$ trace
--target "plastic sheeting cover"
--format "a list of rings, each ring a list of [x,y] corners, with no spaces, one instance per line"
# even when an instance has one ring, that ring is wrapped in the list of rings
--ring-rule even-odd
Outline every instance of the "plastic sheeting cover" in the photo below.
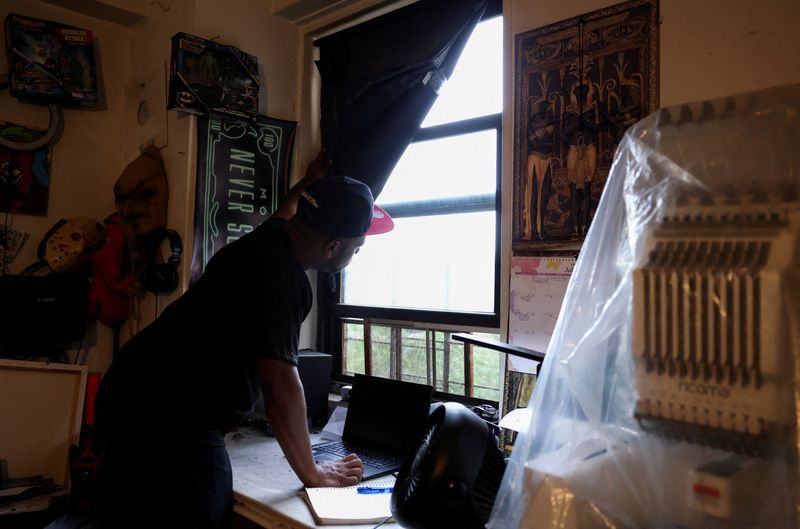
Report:
[[[798,330],[798,205],[800,190],[800,84],[659,110],[630,128],[620,144],[596,214],[578,260],[530,406],[535,411],[527,432],[518,437],[488,527],[493,528],[693,528],[798,527],[797,364],[800,342]],[[653,263],[654,241],[675,211],[702,239],[723,230],[731,241],[749,229],[747,219],[763,224],[761,216],[739,218],[752,207],[781,212],[781,218],[766,216],[773,229],[759,228],[763,240],[783,234],[767,257],[783,262],[779,299],[763,300],[760,309],[785,340],[772,359],[762,350],[763,359],[778,374],[735,372],[723,357],[732,346],[728,341],[715,351],[696,352],[695,362],[654,364],[650,357],[636,361],[634,321],[679,316],[678,310],[702,311],[689,303],[646,315],[636,314],[635,270]],[[702,330],[701,314],[697,329],[663,337],[646,336],[642,340],[668,344],[667,357],[680,341],[726,340],[712,329],[721,318],[738,317],[726,339],[771,340],[748,330],[754,312],[728,313],[714,290],[702,299],[678,273],[672,296],[695,296],[695,302],[709,309],[712,330]],[[744,418],[742,423],[709,417],[705,406],[747,406],[769,389],[774,400],[776,421]],[[684,381],[682,388],[691,390],[668,410],[643,407],[641,392],[657,392],[660,381]],[[674,416],[665,430],[651,430],[636,410]],[[716,206],[723,216],[699,231],[690,225]],[[713,354],[723,367],[732,369],[715,378],[707,368]],[[712,269],[722,250],[704,247]],[[748,276],[746,286],[757,294],[758,279]],[[750,427],[760,428],[758,435],[747,435]],[[744,296],[744,285],[732,295]],[[694,271],[699,279],[707,268]],[[645,385],[641,377],[655,376]]]

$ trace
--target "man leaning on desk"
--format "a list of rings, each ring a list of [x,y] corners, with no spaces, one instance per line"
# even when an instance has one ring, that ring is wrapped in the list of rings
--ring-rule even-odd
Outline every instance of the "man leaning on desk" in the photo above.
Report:
[[[337,272],[346,266],[364,242],[373,217],[373,197],[367,185],[343,176],[325,176],[326,164],[318,157],[278,211],[257,229],[218,251],[208,264],[203,276],[182,296],[165,309],[159,318],[129,341],[116,356],[101,385],[97,399],[97,449],[101,455],[98,475],[99,513],[106,527],[224,527],[230,522],[233,500],[231,469],[223,435],[239,424],[251,411],[261,390],[271,427],[292,468],[307,487],[354,485],[362,478],[362,462],[354,453],[338,461],[315,463],[310,446],[302,385],[297,372],[299,330],[312,305],[312,292],[305,270]]]

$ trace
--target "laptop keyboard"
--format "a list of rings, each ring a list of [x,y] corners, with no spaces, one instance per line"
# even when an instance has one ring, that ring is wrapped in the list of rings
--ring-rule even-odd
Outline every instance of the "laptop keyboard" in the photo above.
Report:
[[[352,453],[356,453],[362,461],[365,466],[370,466],[376,468],[386,468],[400,465],[402,462],[399,458],[379,453],[340,441],[314,446],[314,452],[331,454],[335,456],[342,457]]]

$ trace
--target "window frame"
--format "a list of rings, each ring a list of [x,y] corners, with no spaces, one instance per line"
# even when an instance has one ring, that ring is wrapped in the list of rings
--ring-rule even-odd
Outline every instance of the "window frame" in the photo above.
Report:
[[[502,124],[501,113],[490,116],[470,119],[422,129],[416,134],[410,145],[420,142],[446,138],[494,129],[496,133],[496,189],[493,199],[494,203],[493,207],[487,207],[486,195],[472,196],[470,201],[462,198],[427,200],[413,203],[414,207],[409,207],[410,202],[402,202],[403,205],[378,203],[394,218],[402,218],[426,216],[435,216],[478,211],[495,211],[495,286],[492,312],[463,312],[443,310],[414,309],[346,304],[342,302],[334,303],[334,311],[341,317],[364,317],[375,319],[412,321],[436,324],[463,325],[490,328],[499,328],[500,285],[498,280],[500,272],[500,239],[501,169],[500,158],[502,146]],[[341,300],[341,290],[342,280],[337,282],[337,298]]]
[[[450,137],[494,129],[496,133],[496,189],[494,195],[495,227],[495,252],[494,261],[495,281],[493,305],[493,312],[464,312],[355,305],[346,304],[340,301],[342,293],[341,274],[318,274],[318,321],[320,325],[320,341],[325,350],[333,352],[335,376],[342,376],[342,343],[341,320],[349,318],[364,318],[374,321],[379,320],[429,324],[435,326],[451,326],[486,329],[500,329],[500,296],[501,292],[500,275],[502,196],[501,176],[502,172],[502,112],[495,114],[419,129],[412,143]],[[421,216],[418,210],[435,203],[449,210],[445,214],[469,211],[489,211],[484,205],[473,202],[457,205],[458,199],[454,199],[449,207],[447,200],[441,200],[418,202],[418,208],[398,212],[397,206],[382,205],[392,217]],[[421,215],[433,214],[427,211]]]
[[[465,358],[465,379],[463,383],[466,392],[468,386],[472,386],[474,392],[474,360],[475,348],[498,351],[491,340],[473,336],[472,333],[484,333],[491,334],[498,329],[477,328],[456,326],[442,327],[434,325],[427,325],[423,328],[416,329],[427,332],[444,333],[449,335],[448,343],[452,345],[460,343],[464,348],[461,353]],[[445,400],[457,402],[467,405],[474,405],[487,404],[499,407],[499,401],[467,394],[451,393],[440,391],[433,382],[434,389],[433,394],[435,400]],[[401,321],[377,320],[342,318],[342,324],[355,324],[370,327],[376,326],[395,327],[399,331],[415,328],[412,322]],[[339,369],[334,375],[334,380],[351,382],[354,377],[345,374]],[[369,374],[370,368],[366,365],[370,354],[365,350],[365,371]],[[365,341],[372,335],[371,331],[366,331],[364,335]],[[467,357],[471,361],[467,370]],[[461,336],[469,336],[469,339],[458,338]],[[498,388],[498,392],[502,396],[502,388]],[[341,346],[344,350],[344,336]]]
[[[409,327],[434,328],[454,333],[473,332],[500,332],[501,264],[502,174],[503,110],[497,113],[426,127],[419,127],[411,143],[441,139],[490,130],[495,130],[496,151],[495,164],[496,187],[493,207],[487,207],[489,195],[420,201],[415,203],[387,204],[376,201],[394,218],[413,217],[494,210],[495,216],[494,294],[493,312],[466,312],[344,304],[342,300],[342,274],[317,273],[317,343],[333,356],[332,380],[350,382],[354,378],[343,373],[344,323],[349,319],[363,319],[375,324],[387,323]],[[476,397],[434,391],[435,397],[470,404],[498,404],[496,402]],[[502,3],[490,2],[481,22],[502,15]]]

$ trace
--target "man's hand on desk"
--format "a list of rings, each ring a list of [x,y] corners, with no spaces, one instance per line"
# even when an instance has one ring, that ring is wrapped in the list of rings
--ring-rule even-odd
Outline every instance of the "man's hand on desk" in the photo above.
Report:
[[[354,485],[361,481],[363,474],[363,462],[354,454],[350,454],[339,460],[315,462],[312,454],[306,419],[306,408],[302,384],[295,365],[281,360],[271,359],[258,359],[256,363],[264,397],[266,413],[273,431],[291,467],[306,487],[330,487]]]
[[[323,461],[317,464],[315,476],[312,478],[313,482],[307,482],[303,484],[307,487],[327,487],[348,486],[355,485],[360,482],[363,474],[363,463],[355,454],[351,454],[339,460],[331,461]]]

